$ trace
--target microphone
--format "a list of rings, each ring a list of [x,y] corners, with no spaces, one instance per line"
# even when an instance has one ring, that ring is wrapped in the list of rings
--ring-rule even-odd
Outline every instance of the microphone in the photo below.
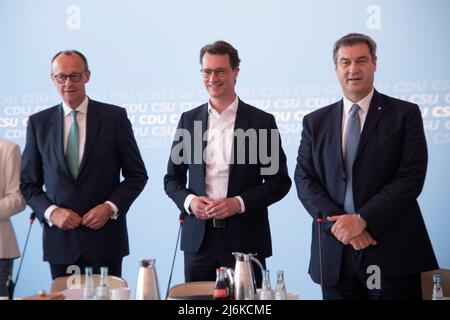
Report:
[[[320,277],[320,284],[322,292],[323,292],[323,271],[322,252],[322,224],[323,220],[321,214],[319,213],[317,218],[316,219],[317,224],[318,240],[319,257]]]
[[[6,286],[7,287],[8,295],[9,300],[13,300],[15,287],[17,284],[22,265],[27,247],[28,242],[31,229],[31,228],[36,217],[36,213],[32,212],[30,215],[29,220],[29,226],[24,248],[18,270],[15,280],[13,282],[11,274],[8,278]]]
[[[181,232],[182,226],[184,223],[185,215],[182,211],[179,215],[179,221],[180,223],[179,227],[178,234],[175,247],[172,264],[168,283],[166,293],[165,299],[167,300],[168,295],[172,278],[174,265],[176,257],[177,250]]]

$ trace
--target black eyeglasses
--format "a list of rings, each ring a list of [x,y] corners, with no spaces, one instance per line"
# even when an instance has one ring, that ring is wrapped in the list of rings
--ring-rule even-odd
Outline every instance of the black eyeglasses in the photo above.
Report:
[[[84,71],[80,73],[76,72],[69,75],[61,74],[53,75],[53,77],[58,83],[62,84],[66,82],[67,78],[68,78],[73,82],[79,82],[82,78],[83,73],[87,72],[85,71]]]

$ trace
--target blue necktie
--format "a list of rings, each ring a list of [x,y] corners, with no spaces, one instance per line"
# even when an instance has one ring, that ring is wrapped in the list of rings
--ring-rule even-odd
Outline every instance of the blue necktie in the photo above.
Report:
[[[361,125],[359,116],[358,111],[360,108],[358,104],[353,104],[350,111],[347,123],[346,132],[346,145],[344,157],[345,157],[346,183],[345,195],[344,204],[344,209],[346,213],[354,213],[355,211],[354,203],[353,198],[353,191],[352,180],[353,174],[352,170],[360,138],[361,130]]]
[[[72,110],[71,114],[73,121],[69,132],[66,150],[66,158],[71,172],[74,178],[77,178],[78,174],[79,166],[78,162],[79,160],[79,129],[77,121],[77,116],[78,110]]]

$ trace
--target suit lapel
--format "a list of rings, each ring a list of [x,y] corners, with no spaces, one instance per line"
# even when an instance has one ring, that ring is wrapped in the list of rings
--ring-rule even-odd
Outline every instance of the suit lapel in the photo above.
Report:
[[[63,141],[64,133],[64,113],[63,108],[61,104],[56,107],[52,117],[49,123],[49,130],[51,133],[51,137],[54,141],[53,146],[56,157],[61,167],[68,175],[72,177],[72,174],[70,173],[64,151],[64,139]]]
[[[335,106],[331,108],[332,112],[330,120],[331,120],[331,135],[332,133],[331,139],[333,140],[333,144],[335,149],[336,155],[342,170],[345,168],[342,147],[342,124],[343,104],[343,100],[340,100]]]
[[[237,129],[242,129],[244,132],[249,129],[250,121],[249,110],[245,104],[239,99],[238,107],[237,109],[234,130],[234,134]],[[242,147],[242,143],[244,143],[245,139],[239,139],[239,145],[236,145],[237,139],[233,137],[230,160],[229,169],[229,185],[233,184],[232,177],[233,179],[233,172],[235,168],[237,159],[237,153]],[[230,190],[228,190],[228,194],[230,194]],[[247,153],[250,150],[246,150]]]
[[[98,131],[100,124],[100,117],[98,113],[99,112],[98,107],[95,101],[89,100],[88,108],[86,116],[86,138],[84,150],[82,159],[80,165],[79,173],[79,177],[80,177],[89,157],[91,153],[94,148],[96,139],[98,135],[97,131]]]
[[[361,135],[356,156],[355,161],[357,160],[359,154],[360,154],[370,138],[379,120],[383,114],[386,106],[384,100],[381,95],[375,90],[372,98],[366,119],[364,125]]]
[[[202,158],[206,148],[207,142],[206,138],[205,133],[207,129],[208,123],[208,104],[206,104],[201,110],[200,117],[201,118],[197,120],[200,120],[202,124]],[[205,172],[205,167],[206,169],[205,163],[206,162],[202,161],[204,169],[203,172]]]
[[[194,135],[191,140],[191,148],[193,157],[190,161],[195,161],[195,151],[196,153],[195,147],[196,143],[195,139],[201,139],[202,146],[201,155],[201,168],[201,172],[202,176],[198,177],[201,182],[201,191],[200,189],[202,195],[206,194],[205,178],[206,176],[206,164],[204,160],[204,156],[207,143],[205,133],[207,129],[208,119],[208,104],[204,104],[200,109],[198,114],[195,116],[194,121],[201,121],[201,137],[199,138],[195,136],[195,132],[190,133]],[[195,131],[195,125],[193,130]]]

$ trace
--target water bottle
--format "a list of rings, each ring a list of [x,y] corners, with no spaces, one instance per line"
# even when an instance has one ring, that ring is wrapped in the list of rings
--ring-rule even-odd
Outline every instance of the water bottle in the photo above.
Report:
[[[86,267],[85,270],[85,278],[83,290],[83,300],[94,300],[95,298],[94,282],[93,275],[93,271],[92,267]]]
[[[275,300],[287,300],[287,292],[284,277],[284,271],[281,270],[277,272],[277,280],[275,296]]]
[[[97,288],[96,297],[97,295],[97,300],[109,300],[110,296],[109,295],[108,273],[108,267],[101,267],[100,270],[101,276],[99,285]]]
[[[213,296],[214,300],[228,300],[229,298],[229,288],[225,280],[225,273],[223,269],[217,267],[216,272],[216,279]]]
[[[231,271],[226,267],[221,267],[219,268],[223,271],[225,283],[226,283],[228,291],[228,298],[229,300],[233,300],[234,298],[234,283],[233,279],[231,275],[232,275]]]
[[[262,285],[259,298],[261,300],[273,300],[273,295],[271,287],[270,278],[270,271],[268,270],[263,270],[263,276]]]
[[[432,277],[434,285],[433,283],[432,301],[433,300],[439,300],[443,298],[443,292],[441,284],[441,278],[439,274],[434,274]]]

